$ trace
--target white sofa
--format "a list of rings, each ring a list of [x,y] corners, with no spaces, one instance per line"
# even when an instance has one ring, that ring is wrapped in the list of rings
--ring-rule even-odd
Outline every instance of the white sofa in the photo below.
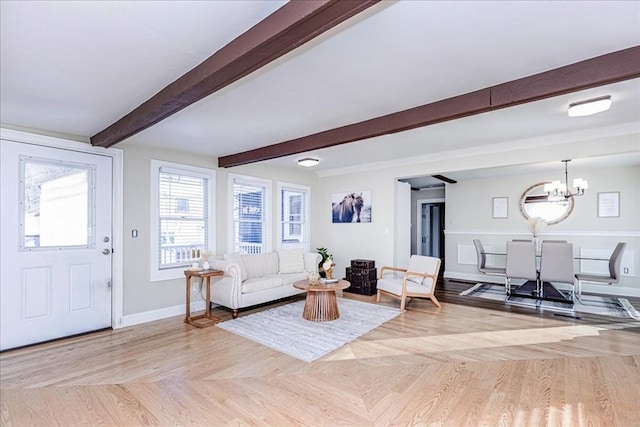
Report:
[[[211,268],[223,271],[225,275],[220,279],[211,280],[211,302],[231,309],[233,318],[237,317],[239,309],[256,305],[295,295],[304,292],[292,286],[295,281],[306,279],[310,272],[318,272],[318,265],[321,260],[320,254],[305,252],[301,250],[287,249],[260,254],[240,254],[236,253],[224,255],[224,259],[216,259],[211,264]]]

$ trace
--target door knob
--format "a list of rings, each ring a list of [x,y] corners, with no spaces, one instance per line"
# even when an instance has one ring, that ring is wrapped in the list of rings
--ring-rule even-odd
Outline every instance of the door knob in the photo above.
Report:
[[[107,255],[111,254],[111,250],[106,248],[102,250],[102,254]]]

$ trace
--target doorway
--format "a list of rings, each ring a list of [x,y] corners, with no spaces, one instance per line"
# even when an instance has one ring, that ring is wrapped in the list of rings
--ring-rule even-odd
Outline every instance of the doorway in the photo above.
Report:
[[[417,247],[417,253],[420,255],[430,256],[440,258],[444,267],[445,259],[445,238],[444,234],[445,224],[445,201],[442,197],[437,199],[422,199],[417,201],[417,233],[416,237]],[[443,274],[444,268],[441,268],[440,274]]]

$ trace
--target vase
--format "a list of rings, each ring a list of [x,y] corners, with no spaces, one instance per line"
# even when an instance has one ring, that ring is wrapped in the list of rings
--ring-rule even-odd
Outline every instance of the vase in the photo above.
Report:
[[[208,261],[204,261],[202,266],[204,270],[209,270],[210,268],[210,263]]]
[[[333,274],[333,269],[327,269],[326,271],[325,269],[326,279],[333,279],[332,272]]]
[[[312,272],[307,275],[307,279],[309,280],[309,284],[312,285],[317,285],[319,282],[320,284],[320,276],[318,273]]]
[[[539,237],[534,235],[533,240],[535,247],[536,253],[540,253],[541,251],[541,241]]]

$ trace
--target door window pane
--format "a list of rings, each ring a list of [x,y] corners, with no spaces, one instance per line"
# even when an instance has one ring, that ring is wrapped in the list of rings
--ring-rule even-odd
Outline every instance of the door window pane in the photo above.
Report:
[[[93,167],[44,159],[37,159],[26,156],[20,156],[20,185],[21,237],[20,250],[30,250],[41,248],[88,247],[94,245],[93,238]]]

